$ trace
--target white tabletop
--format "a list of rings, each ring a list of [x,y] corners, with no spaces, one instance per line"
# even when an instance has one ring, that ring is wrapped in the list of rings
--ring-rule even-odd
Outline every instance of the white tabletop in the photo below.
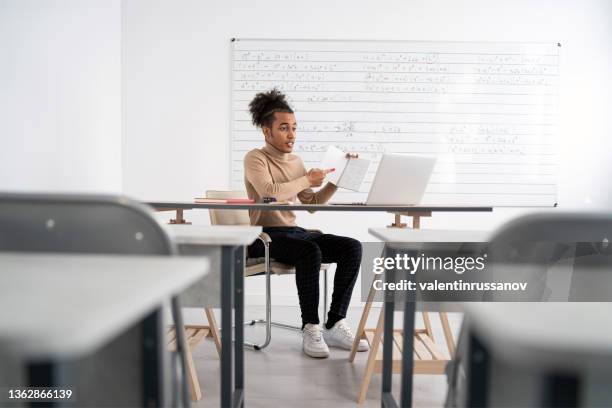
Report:
[[[240,225],[234,226],[210,226],[173,224],[166,226],[169,234],[178,244],[209,245],[230,245],[234,246],[241,245],[249,245],[254,242],[262,231],[262,227],[258,226],[244,226]]]
[[[385,242],[420,243],[451,242],[487,242],[492,233],[491,231],[471,230],[452,230],[430,229],[394,228],[369,228],[368,233]]]
[[[609,323],[612,312],[612,303],[516,303],[474,303],[464,304],[470,327],[478,333],[479,337],[497,356],[515,361],[518,360],[539,365],[544,364],[577,368],[581,365],[610,365],[612,360],[612,327]]]
[[[424,250],[425,248],[445,250],[451,251],[459,249],[463,243],[486,243],[492,235],[492,231],[472,230],[419,229],[407,228],[369,228],[368,233],[384,242],[386,246],[396,249],[403,250]],[[463,303],[459,302],[417,302],[417,309],[435,311],[459,312],[463,311]]]
[[[209,271],[209,262],[206,258],[147,256],[10,253],[0,253],[0,351],[18,354],[30,360],[46,358],[76,357],[95,350],[140,320],[167,299],[181,292]]]

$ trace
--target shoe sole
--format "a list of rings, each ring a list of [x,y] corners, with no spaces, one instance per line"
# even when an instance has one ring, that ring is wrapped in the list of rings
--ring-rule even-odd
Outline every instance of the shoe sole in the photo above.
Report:
[[[328,347],[332,347],[344,350],[351,351],[352,349],[352,343],[351,346],[347,348],[343,345],[336,344],[332,342],[331,341],[331,344],[329,340],[325,340]],[[359,348],[358,347],[357,352],[361,352],[368,351],[369,349],[369,347],[365,348]]]
[[[303,353],[308,356],[314,358],[320,359],[327,358],[329,357],[329,353],[314,353],[310,354],[304,350],[303,349]]]

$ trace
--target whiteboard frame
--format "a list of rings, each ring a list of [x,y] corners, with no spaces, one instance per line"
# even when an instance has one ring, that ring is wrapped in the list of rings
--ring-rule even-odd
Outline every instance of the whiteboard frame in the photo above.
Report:
[[[230,53],[230,96],[229,100],[230,124],[229,128],[230,132],[229,155],[228,165],[229,167],[228,173],[229,175],[227,188],[232,191],[233,168],[234,126],[233,109],[234,97],[234,50],[235,52],[234,46],[238,39],[236,38],[231,38]]]
[[[467,40],[411,40],[389,39],[336,39],[324,38],[320,39],[312,38],[248,38],[231,37],[230,42],[230,130],[229,156],[230,154],[229,167],[229,183],[228,188],[232,189],[233,170],[232,165],[233,160],[234,130],[233,106],[234,100],[234,56],[236,43],[241,42],[261,41],[288,42],[298,41],[303,42],[353,42],[382,43],[438,43],[469,44],[513,44],[536,45],[553,45],[557,46],[558,69],[558,75],[561,79],[561,62],[559,50],[563,45],[557,41],[539,41],[535,42],[525,41],[489,41],[475,40],[471,41]],[[557,161],[555,173],[555,188],[554,203],[549,206],[518,206],[507,205],[503,206],[499,205],[494,207],[503,208],[547,208],[551,207],[555,208],[559,206],[559,164]],[[559,158],[558,146],[558,142],[555,146],[555,153]],[[557,113],[556,117],[557,127],[559,120],[559,116]]]
[[[314,42],[366,42],[379,43],[383,42],[402,43],[448,43],[481,44],[518,44],[541,45],[550,45],[552,44],[561,47],[561,43],[554,41],[542,41],[538,42],[522,41],[489,41],[475,40],[471,41],[451,40],[406,40],[392,39],[388,40],[382,39],[334,39],[294,38],[277,39],[271,38],[232,38],[232,47],[236,42],[243,41],[266,41],[289,42],[293,41]]]

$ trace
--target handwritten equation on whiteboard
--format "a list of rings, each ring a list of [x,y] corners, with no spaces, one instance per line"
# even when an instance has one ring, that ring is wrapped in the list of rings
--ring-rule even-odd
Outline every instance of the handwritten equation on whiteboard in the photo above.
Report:
[[[248,40],[238,40],[232,44],[232,155],[231,174],[232,188],[244,189],[242,159],[248,151],[263,145],[262,132],[252,126],[248,112],[248,104],[255,94],[275,87],[285,92],[296,113],[298,132],[295,153],[301,156],[307,167],[317,166],[328,144],[373,160],[360,193],[339,192],[343,199],[360,200],[365,198],[382,154],[394,153],[436,156],[438,159],[423,202],[428,204],[485,205],[552,205],[556,202],[557,166],[556,148],[559,71],[559,47],[554,44],[508,43]]]

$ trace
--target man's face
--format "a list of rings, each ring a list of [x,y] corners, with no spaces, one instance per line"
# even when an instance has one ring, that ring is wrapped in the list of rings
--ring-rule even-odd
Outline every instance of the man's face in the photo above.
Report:
[[[263,130],[266,141],[278,150],[285,153],[291,153],[293,149],[296,135],[296,130],[297,124],[293,113],[275,112],[274,115],[275,118],[271,128],[264,127]]]

